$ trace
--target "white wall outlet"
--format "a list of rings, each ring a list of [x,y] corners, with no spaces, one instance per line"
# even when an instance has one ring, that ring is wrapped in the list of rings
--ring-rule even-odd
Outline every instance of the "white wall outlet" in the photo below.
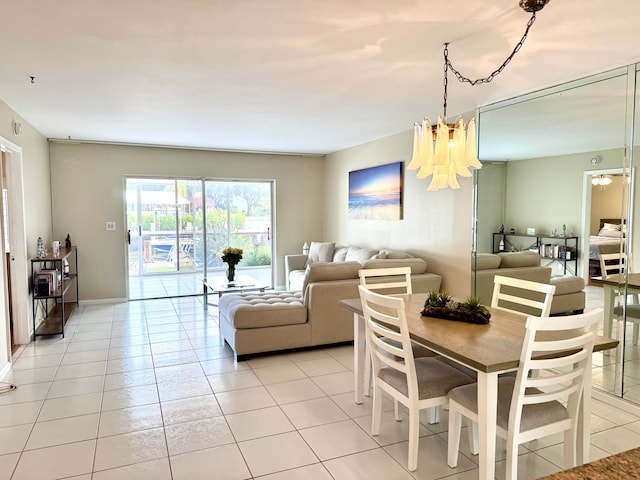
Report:
[[[112,231],[116,230],[116,223],[114,222],[106,222],[106,230],[108,231]]]

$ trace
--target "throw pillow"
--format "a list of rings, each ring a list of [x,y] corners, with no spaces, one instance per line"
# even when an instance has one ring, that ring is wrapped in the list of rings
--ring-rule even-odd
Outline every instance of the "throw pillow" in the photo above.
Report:
[[[335,246],[335,242],[311,242],[308,256],[307,265],[317,262],[331,262],[333,259],[333,255]]]
[[[413,256],[408,253],[403,251],[387,249],[383,249],[381,252],[385,253],[386,257],[384,258],[393,259],[400,259],[413,258],[411,257]]]
[[[349,247],[349,248],[346,254],[345,261],[356,261],[362,263],[374,258],[380,251],[367,248],[359,247]]]
[[[347,255],[348,247],[346,246],[336,246],[334,250],[333,259],[334,262],[345,261],[346,253]]]
[[[598,236],[606,237],[619,238],[623,237],[624,235],[622,231],[616,230],[607,229],[603,228],[598,232]]]

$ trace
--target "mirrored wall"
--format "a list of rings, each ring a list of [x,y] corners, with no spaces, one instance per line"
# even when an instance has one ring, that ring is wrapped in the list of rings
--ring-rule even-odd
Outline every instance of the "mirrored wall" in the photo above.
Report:
[[[640,298],[636,295],[623,295],[640,291],[640,279],[628,272],[640,272],[640,258],[634,258],[640,222],[634,220],[639,211],[632,145],[640,143],[634,140],[634,118],[640,119],[640,111],[636,106],[637,65],[632,65],[482,107],[478,111],[478,153],[484,167],[476,173],[474,263],[473,270],[485,268],[481,264],[482,255],[503,252],[537,251],[540,255],[540,263],[551,277],[571,277],[564,286],[579,284],[578,277],[585,281],[585,308],[607,307],[601,333],[620,340],[620,348],[607,354],[594,354],[593,387],[640,404],[640,351],[634,330],[640,323]],[[609,253],[628,255],[629,268],[616,279],[616,285],[605,286],[595,279],[601,275],[600,258]],[[477,295],[487,291],[484,275],[475,274],[471,290]],[[572,309],[580,303],[577,297],[566,306]]]

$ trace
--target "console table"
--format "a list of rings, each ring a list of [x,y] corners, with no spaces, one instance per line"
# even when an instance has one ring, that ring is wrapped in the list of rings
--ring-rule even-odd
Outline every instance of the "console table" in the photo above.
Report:
[[[527,249],[536,251],[540,254],[542,261],[540,266],[548,266],[556,262],[560,263],[563,269],[563,274],[569,273],[573,275],[577,274],[579,236],[566,236],[532,235],[521,233],[502,233],[498,232],[493,234],[493,253],[497,253],[501,251],[515,251],[523,249],[513,244],[517,238],[526,238],[534,240]],[[500,241],[503,242],[504,250],[499,250]]]

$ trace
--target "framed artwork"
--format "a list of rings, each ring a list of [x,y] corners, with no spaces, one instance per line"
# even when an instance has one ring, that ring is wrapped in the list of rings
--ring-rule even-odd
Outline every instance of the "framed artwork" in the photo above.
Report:
[[[402,161],[378,166],[349,172],[348,219],[402,220]]]

